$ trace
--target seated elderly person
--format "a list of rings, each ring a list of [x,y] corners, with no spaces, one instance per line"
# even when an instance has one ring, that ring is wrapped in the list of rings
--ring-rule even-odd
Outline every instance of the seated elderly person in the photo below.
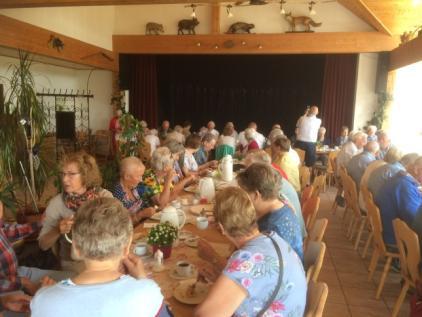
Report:
[[[316,143],[316,147],[318,148],[329,147],[331,143],[330,142],[329,138],[326,137],[326,128],[324,127],[320,127],[318,131],[317,139]],[[323,166],[327,166],[328,164],[328,156],[326,155],[317,155],[316,157],[316,161],[319,161]]]
[[[237,141],[238,136],[238,132],[235,129],[234,123],[232,122],[228,122],[225,124],[225,128],[231,129],[229,130],[233,132],[231,133],[230,137],[231,136]]]
[[[25,312],[25,307],[20,307],[16,301],[14,306],[11,303],[20,299],[25,301],[24,292],[33,296],[39,288],[49,282],[51,278],[58,281],[69,277],[73,275],[72,273],[47,270],[43,270],[33,267],[19,266],[17,258],[12,243],[17,240],[22,239],[37,231],[40,227],[40,223],[16,224],[3,223],[3,205],[0,200],[0,246],[1,252],[0,263],[1,267],[0,274],[0,303],[4,305],[6,316],[27,316],[23,314],[14,314],[9,311]],[[0,313],[2,312],[1,305],[0,306]]]
[[[365,147],[363,152],[351,158],[346,167],[348,173],[354,181],[357,188],[361,187],[360,186],[361,179],[366,169],[370,163],[376,160],[376,155],[379,149],[379,144],[375,141],[369,141]]]
[[[215,129],[215,125],[216,126],[214,121],[209,121],[207,124],[207,133],[211,133],[212,134],[217,138],[219,137],[219,132]]]
[[[183,129],[180,125],[176,125],[173,131],[167,134],[167,136],[164,142],[166,142],[172,140],[176,141],[183,144],[185,143],[185,137],[183,133]]]
[[[82,263],[74,260],[74,258],[71,254],[71,244],[66,240],[65,235],[70,233],[74,221],[73,218],[80,206],[89,201],[99,197],[113,197],[110,192],[100,187],[102,180],[100,172],[94,157],[83,152],[77,152],[65,156],[60,163],[60,173],[62,181],[63,192],[57,195],[50,200],[45,212],[45,217],[42,229],[39,235],[39,245],[42,250],[47,250],[53,247],[58,242],[58,253],[63,270],[80,272]]]
[[[164,120],[158,130],[158,136],[162,142],[163,141],[166,139],[168,133],[172,132],[172,129],[170,127],[170,122],[168,120]]]
[[[141,197],[143,196],[146,189],[142,181],[142,177],[145,171],[145,167],[140,159],[136,157],[127,157],[120,161],[120,180],[115,185],[112,192],[114,197],[121,201],[125,207],[129,210],[133,223],[136,224],[142,220],[151,217],[155,212],[155,208],[151,207],[146,208],[146,204]]]
[[[347,126],[342,126],[340,135],[336,140],[335,145],[339,147],[343,146],[348,140],[349,130]]]
[[[233,253],[223,271],[213,285],[206,298],[196,309],[194,316],[199,317],[232,316],[274,316],[278,315],[289,316],[303,316],[306,304],[307,283],[302,264],[296,253],[283,239],[273,232],[266,235],[259,232],[256,217],[256,213],[248,194],[239,188],[229,187],[217,193],[214,212],[216,220],[224,235],[237,247],[237,251]],[[271,296],[275,293],[274,300],[270,301]]]
[[[405,222],[410,226],[412,225],[418,210],[422,204],[422,194],[419,188],[422,183],[422,156],[420,156],[414,163],[407,166],[407,172],[401,171],[399,172],[380,188],[378,192],[375,196],[375,201],[380,210],[380,212],[383,228],[383,234],[384,242],[388,245],[395,245],[396,242],[392,223],[395,218],[399,218]]]
[[[282,201],[291,207],[294,211],[297,218],[301,228],[302,236],[304,239],[307,235],[300,202],[299,197],[296,191],[289,181],[280,174],[280,189],[279,196]],[[248,167],[254,163],[258,163],[270,165],[274,168],[279,172],[279,169],[275,168],[271,163],[271,157],[263,150],[249,152],[244,161],[245,166]]]
[[[196,134],[192,134],[187,138],[185,146],[185,151],[183,155],[183,162],[182,160],[183,165],[181,167],[183,172],[186,177],[192,174],[199,174],[199,175],[207,173],[208,170],[216,165],[216,161],[211,161],[201,165],[198,164],[194,157],[194,153],[198,151],[201,145],[201,137]]]
[[[153,154],[151,160],[151,168],[145,171],[142,182],[144,187],[145,188],[141,197],[146,208],[157,205],[162,209],[171,201],[177,197],[183,189],[187,182],[192,181],[195,177],[186,177],[185,180],[173,185],[173,181],[176,175],[176,171],[174,169],[174,161],[168,147],[159,147]]]
[[[147,129],[145,132],[145,141],[149,143],[150,147],[150,157],[152,154],[156,149],[156,148],[160,146],[160,140],[158,137],[158,131],[155,129]]]
[[[410,153],[402,157],[400,152],[394,147],[387,152],[383,160],[388,163],[374,170],[369,177],[367,185],[368,189],[373,195],[375,197],[381,187],[385,184],[400,171],[406,171],[406,166],[413,163],[417,159],[418,155],[417,153]]]
[[[128,212],[119,201],[111,198],[99,198],[85,204],[76,214],[72,232],[72,247],[85,264],[85,269],[76,276],[49,287],[43,288],[36,294],[31,303],[31,317],[40,317],[93,316],[97,317],[120,316],[130,317],[140,316],[151,317],[158,316],[163,306],[163,297],[157,284],[152,280],[147,278],[140,258],[128,252],[132,241],[133,226]]]
[[[260,133],[259,133],[257,129],[258,129],[257,124],[254,122],[250,122],[247,127],[254,130],[254,134],[253,137],[254,139],[257,143],[259,147],[259,148],[263,148],[265,144],[266,140],[264,136]],[[238,142],[240,147],[244,148],[248,146],[248,141],[245,137],[246,128],[245,131],[240,132],[238,138]]]
[[[186,139],[191,133],[191,131],[190,130],[192,126],[192,123],[190,121],[186,120],[185,122],[184,120],[182,127],[183,127],[183,131],[182,133],[185,137]]]
[[[255,209],[257,213],[259,228],[261,232],[270,231],[274,231],[288,243],[295,251],[303,261],[303,250],[302,231],[298,219],[290,206],[282,202],[279,195],[280,191],[281,178],[277,172],[272,167],[267,164],[258,163],[254,163],[238,175],[237,179],[239,186],[247,192],[250,197]]]
[[[216,149],[215,154],[215,159],[218,160],[222,159],[225,155],[234,155],[236,147],[236,139],[237,138],[233,137],[234,132],[234,128],[230,124],[226,124],[222,134],[219,138],[218,140]]]
[[[243,154],[247,154],[249,151],[256,150],[260,148],[257,142],[254,137],[255,137],[255,130],[251,128],[247,128],[244,132],[244,136],[247,142],[247,146],[242,148],[241,150]]]
[[[211,162],[210,165],[216,166],[218,161],[214,161],[210,160],[210,152],[215,148],[217,140],[217,138],[214,134],[210,133],[206,133],[202,138],[200,148],[194,153],[194,157],[196,161],[199,166],[206,164],[207,162]]]
[[[367,143],[367,135],[364,133],[359,131],[354,133],[350,136],[348,141],[342,147],[336,158],[337,164],[337,174],[341,167],[347,167],[348,163],[352,157],[363,152],[363,148]]]
[[[175,171],[175,176],[173,180],[174,183],[178,183],[180,180],[184,178],[184,176],[183,172],[181,168],[181,160],[185,151],[185,147],[180,143],[174,140],[170,140],[170,141],[164,143],[164,146],[168,148],[170,150],[172,159],[174,160],[174,165],[173,167]]]
[[[377,130],[377,127],[374,125],[369,125],[366,132],[368,137],[367,136],[368,142],[373,141],[378,141],[378,138],[376,134]]]
[[[392,147],[391,140],[387,132],[382,130],[381,129],[378,133],[377,138],[379,140],[377,140],[380,145],[380,150],[378,154],[378,159],[384,159],[384,157],[390,148]]]
[[[297,163],[290,153],[290,140],[284,136],[280,136],[273,141],[271,145],[271,150],[272,162],[280,167],[287,175],[289,181],[293,186],[297,192],[300,192],[301,187],[300,186],[299,169]]]

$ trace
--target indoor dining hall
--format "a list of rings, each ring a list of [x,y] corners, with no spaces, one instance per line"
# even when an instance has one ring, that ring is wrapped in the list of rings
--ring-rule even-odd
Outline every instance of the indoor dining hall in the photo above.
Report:
[[[422,89],[422,0],[257,0],[189,2],[185,0],[0,0],[0,317],[422,317]]]

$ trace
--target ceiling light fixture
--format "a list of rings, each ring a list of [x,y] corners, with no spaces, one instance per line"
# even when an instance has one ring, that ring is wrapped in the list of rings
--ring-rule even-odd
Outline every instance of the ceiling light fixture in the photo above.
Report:
[[[231,10],[233,6],[229,4],[229,5],[226,6],[227,17],[230,18],[232,18],[234,16]]]
[[[309,14],[312,15],[316,15],[316,12],[313,7],[316,3],[317,2],[311,1],[309,3],[309,8],[308,6],[309,10]]]
[[[284,4],[287,2],[284,0],[280,0],[280,14],[284,15],[286,13],[284,8],[283,5]]]
[[[196,18],[196,13],[195,11],[197,6],[195,4],[191,4],[190,7],[192,8],[192,12],[190,16],[193,18]]]

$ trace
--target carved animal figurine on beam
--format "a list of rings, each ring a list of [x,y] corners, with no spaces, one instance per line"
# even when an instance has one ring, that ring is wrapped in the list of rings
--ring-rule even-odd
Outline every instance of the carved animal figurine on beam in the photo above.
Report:
[[[192,20],[187,19],[181,20],[178,23],[178,35],[180,34],[184,35],[183,30],[187,30],[188,32],[188,34],[196,34],[195,32],[195,28],[199,23],[199,21],[195,18],[190,19]]]
[[[145,34],[148,35],[159,35],[160,33],[164,33],[164,29],[162,24],[154,23],[155,22],[150,22],[146,24]]]
[[[248,33],[250,33],[250,30],[255,27],[254,24],[247,23],[243,22],[236,22],[230,26],[227,32],[229,34]]]
[[[303,32],[313,32],[309,26],[318,27],[322,25],[322,23],[318,23],[314,21],[313,20],[312,18],[305,16],[292,16],[291,12],[285,14],[285,18],[290,25],[291,27],[291,32],[299,32],[301,31],[296,31],[296,26],[301,24],[301,25],[305,26],[305,31]]]

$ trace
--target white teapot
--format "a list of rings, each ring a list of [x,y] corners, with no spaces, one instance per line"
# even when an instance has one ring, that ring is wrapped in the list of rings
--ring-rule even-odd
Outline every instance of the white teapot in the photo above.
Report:
[[[205,177],[205,178],[200,179],[199,183],[199,187],[200,197],[201,199],[205,198],[210,202],[214,199],[215,195],[215,191],[213,179],[209,177]]]
[[[227,182],[231,182],[233,178],[233,160],[231,155],[227,155],[223,157],[218,168],[222,179]]]
[[[175,227],[179,229],[181,229],[185,224],[186,220],[186,216],[183,210],[179,209],[174,208],[176,207],[170,206],[166,206],[161,212],[160,223],[163,223],[168,222]]]

